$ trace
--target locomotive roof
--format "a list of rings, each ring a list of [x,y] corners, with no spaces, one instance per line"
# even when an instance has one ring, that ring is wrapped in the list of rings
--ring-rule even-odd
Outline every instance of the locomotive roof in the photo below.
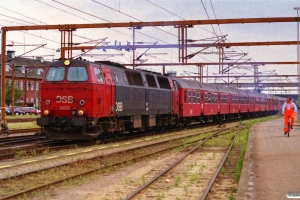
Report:
[[[108,61],[95,61],[95,63],[103,64],[110,65],[123,68],[127,68],[126,67],[119,63]]]

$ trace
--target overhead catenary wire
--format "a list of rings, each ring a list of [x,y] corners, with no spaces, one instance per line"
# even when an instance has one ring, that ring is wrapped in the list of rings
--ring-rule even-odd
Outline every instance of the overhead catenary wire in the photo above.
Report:
[[[200,0],[204,9],[205,12],[209,20],[210,20],[210,18],[208,14],[207,10],[203,2],[203,0]],[[211,26],[215,35],[218,36],[218,35],[215,30],[212,24],[211,25]]]
[[[184,20],[185,20],[185,19],[178,15],[160,6],[159,5],[152,2],[148,0],[145,0],[148,2],[162,9],[163,10],[164,10],[169,13],[174,15],[175,16],[176,16],[181,19]],[[202,27],[198,27],[208,32],[212,33],[214,33]]]
[[[81,10],[65,4],[59,2],[55,0],[51,0],[54,2],[58,3],[67,7],[83,13],[99,19],[103,20],[107,22],[111,22],[111,21],[101,18],[95,15],[90,14],[86,12],[82,11]],[[140,33],[141,34],[154,39],[167,43],[164,41],[159,39],[152,36],[146,34]],[[110,30],[112,30],[119,33],[126,35],[130,37],[132,37],[132,36],[121,32],[113,29]]]
[[[145,0],[148,2],[167,12],[176,16],[183,20],[185,20],[184,18],[166,9],[161,6],[159,6],[159,5],[152,2],[148,0]],[[211,61],[197,54],[197,57],[199,57],[207,61],[212,62],[214,61]],[[202,27],[200,27],[200,28],[205,30],[209,32],[214,34],[214,32],[212,32]],[[184,68],[189,68],[191,70],[195,70],[195,69],[191,67],[187,67],[187,66]],[[191,52],[190,50],[189,52]],[[214,66],[213,68],[215,68]]]
[[[94,2],[105,7],[115,11],[124,15],[133,19],[140,21],[143,21],[139,19],[132,16],[128,14],[117,10],[111,7],[99,2],[95,0],[91,0]],[[160,41],[164,42],[164,43],[168,44],[170,43],[161,40],[152,36],[150,36],[146,34],[139,32],[138,33],[146,36],[157,40]],[[167,32],[157,27],[154,27],[157,29],[161,31]],[[172,53],[177,54],[174,51],[168,50],[169,51]],[[170,34],[174,36],[176,35],[172,34]],[[169,33],[168,31],[167,33]]]

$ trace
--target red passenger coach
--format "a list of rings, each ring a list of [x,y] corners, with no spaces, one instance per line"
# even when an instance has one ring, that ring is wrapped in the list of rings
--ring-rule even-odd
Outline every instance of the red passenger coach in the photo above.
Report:
[[[201,101],[201,88],[197,82],[193,81],[175,78],[174,79],[175,81],[179,91],[179,116],[185,118],[193,117],[197,116],[199,117],[203,111],[203,101]]]

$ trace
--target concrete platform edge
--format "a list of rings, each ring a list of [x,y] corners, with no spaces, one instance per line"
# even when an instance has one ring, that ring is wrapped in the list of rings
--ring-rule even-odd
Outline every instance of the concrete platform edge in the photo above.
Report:
[[[251,155],[253,151],[253,147],[255,134],[255,129],[254,127],[261,123],[258,123],[250,128],[249,133],[247,145],[245,154],[243,164],[242,170],[237,193],[236,198],[238,200],[244,200],[249,198],[249,194],[248,192],[249,186],[253,185],[253,183],[252,181],[254,177],[252,173],[252,176],[249,172],[254,171],[250,169],[254,166],[253,161],[251,158]]]

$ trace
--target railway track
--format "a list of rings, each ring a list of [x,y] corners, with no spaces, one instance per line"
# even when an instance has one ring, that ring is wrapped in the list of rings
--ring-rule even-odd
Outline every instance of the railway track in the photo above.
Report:
[[[152,155],[164,152],[182,145],[175,142],[174,144],[170,143],[170,135],[163,140],[159,142],[154,141],[159,138],[158,136],[154,136],[153,139],[146,138],[145,141],[149,142],[149,140],[154,140],[151,144],[146,145],[140,144],[138,146],[139,142],[134,145],[136,147],[131,147],[127,141],[128,150],[125,146],[126,150],[118,148],[122,144],[111,144],[110,147],[97,147],[99,153],[96,157],[88,159],[93,159],[97,162],[96,167],[91,169],[91,167],[83,172],[78,174],[74,174],[64,178],[47,183],[9,195],[0,199],[6,199],[11,198],[42,188],[47,187],[51,185],[59,183],[95,172],[101,169],[109,168],[115,166],[119,166],[129,161],[125,158],[118,162],[110,163],[109,165],[105,164],[99,166],[99,160],[102,156],[102,159],[107,158],[107,157],[121,152],[136,151],[139,149],[143,148],[151,147],[152,151],[144,153],[143,155],[139,155],[134,153],[131,154],[137,156],[129,160],[139,160]],[[199,132],[191,131],[189,136],[182,136],[182,133],[179,135],[174,134],[173,142],[181,138],[185,137],[194,137],[195,135],[199,135]],[[60,166],[60,171],[63,165],[69,165],[70,163],[59,164],[61,165],[51,166],[47,165],[47,168],[40,169],[32,171],[26,173],[36,173],[42,170],[51,169],[51,168]],[[111,152],[107,154],[100,150],[109,149],[113,148],[117,148],[116,151]],[[18,179],[17,175],[18,176],[22,175],[23,178],[25,173],[13,175],[11,172],[10,178],[15,177],[14,179]],[[219,135],[228,129],[223,129],[225,130],[220,130],[212,135]],[[196,138],[196,139],[189,141],[189,143],[198,143],[200,138]],[[90,149],[88,150],[81,150],[81,154],[94,151]],[[0,166],[4,174],[4,168],[6,167]],[[33,161],[28,161],[23,164],[35,162]],[[42,166],[42,161],[38,159],[37,163],[38,161]],[[205,137],[205,141],[206,140],[213,136]],[[14,166],[20,169],[23,167],[19,166]],[[63,156],[51,156],[57,158]],[[83,159],[83,155],[79,155],[80,158]],[[2,177],[2,183],[6,179]],[[77,160],[73,156],[72,160]],[[126,142],[122,145],[126,146]],[[67,157],[62,159],[67,160]],[[158,147],[152,147],[156,145]],[[70,153],[73,155],[76,153]]]
[[[36,121],[37,118],[8,118],[10,119],[6,119],[7,123],[17,123],[28,122],[32,122]]]
[[[29,139],[29,141],[40,140],[42,141],[36,143],[30,144],[21,145],[4,148],[0,148],[0,160],[10,159],[14,158],[19,159],[17,158],[21,156],[23,157],[28,156],[28,157],[32,156],[36,156],[41,154],[46,151],[49,151],[54,152],[54,151],[75,149],[79,147],[89,146],[95,143],[90,142],[83,142],[83,143],[71,141],[56,141],[48,140],[47,141],[45,137],[39,137],[35,138]],[[19,143],[20,142],[14,141],[11,142],[15,143]],[[22,154],[19,156],[17,155]]]
[[[129,200],[132,199],[139,194],[139,198],[141,199],[146,198],[148,194],[140,194],[152,185],[160,178],[164,176],[171,170],[175,168],[180,162],[184,162],[187,156],[188,156],[195,152],[198,148],[202,146],[210,139],[219,135],[220,132],[223,132],[223,129],[212,134],[208,137],[206,138],[197,145],[190,150],[177,160],[169,166],[156,175],[155,177],[151,179],[146,183],[142,186],[130,194],[125,200]],[[222,161],[208,185],[201,198],[201,200],[205,200],[208,194],[220,171],[232,148],[237,134],[235,134],[229,147]]]
[[[24,136],[17,136],[15,137],[9,136],[15,134],[30,133],[34,133],[35,135],[39,135],[36,133],[40,133],[41,128],[28,128],[24,129],[11,129],[9,130],[9,134],[4,134],[0,133],[0,142],[6,140],[12,140],[16,138],[27,137],[23,135]]]
[[[5,145],[10,143],[14,143],[16,141],[20,141],[20,142],[32,139],[35,139],[42,136],[34,135],[30,134],[30,135],[13,136],[0,137],[0,146]]]
[[[43,144],[42,146],[38,143],[32,144],[28,144],[20,145],[20,143],[30,143],[37,140],[44,140],[47,138],[44,136],[35,135],[37,136],[29,135],[12,137],[12,136],[0,138],[0,161],[1,160],[14,158],[13,157],[18,154],[21,150],[23,155],[30,155],[34,150],[34,154],[38,154],[43,152],[43,150],[55,150],[72,148],[72,146],[76,144],[80,147],[97,144],[105,144],[119,142],[124,141],[150,136],[157,134],[153,132],[145,132],[143,133],[137,132],[135,133],[125,134],[121,136],[115,137],[106,138],[105,140],[93,142],[86,142],[82,144],[79,140],[78,143],[74,142],[70,145],[63,145],[60,147],[55,147]],[[188,127],[188,129],[192,129],[200,126],[196,125]],[[211,125],[206,125],[206,127],[211,127],[217,124],[209,124]],[[167,133],[171,130],[167,130],[166,131],[162,131],[159,133]],[[27,131],[31,132],[35,129],[30,129]],[[1,148],[1,147],[11,145],[6,148]],[[182,129],[174,129],[173,131],[177,131]],[[58,141],[55,142],[58,143]]]
[[[15,129],[9,130],[9,134],[12,134],[25,133],[38,132],[42,129],[40,128],[29,128],[27,129]]]

